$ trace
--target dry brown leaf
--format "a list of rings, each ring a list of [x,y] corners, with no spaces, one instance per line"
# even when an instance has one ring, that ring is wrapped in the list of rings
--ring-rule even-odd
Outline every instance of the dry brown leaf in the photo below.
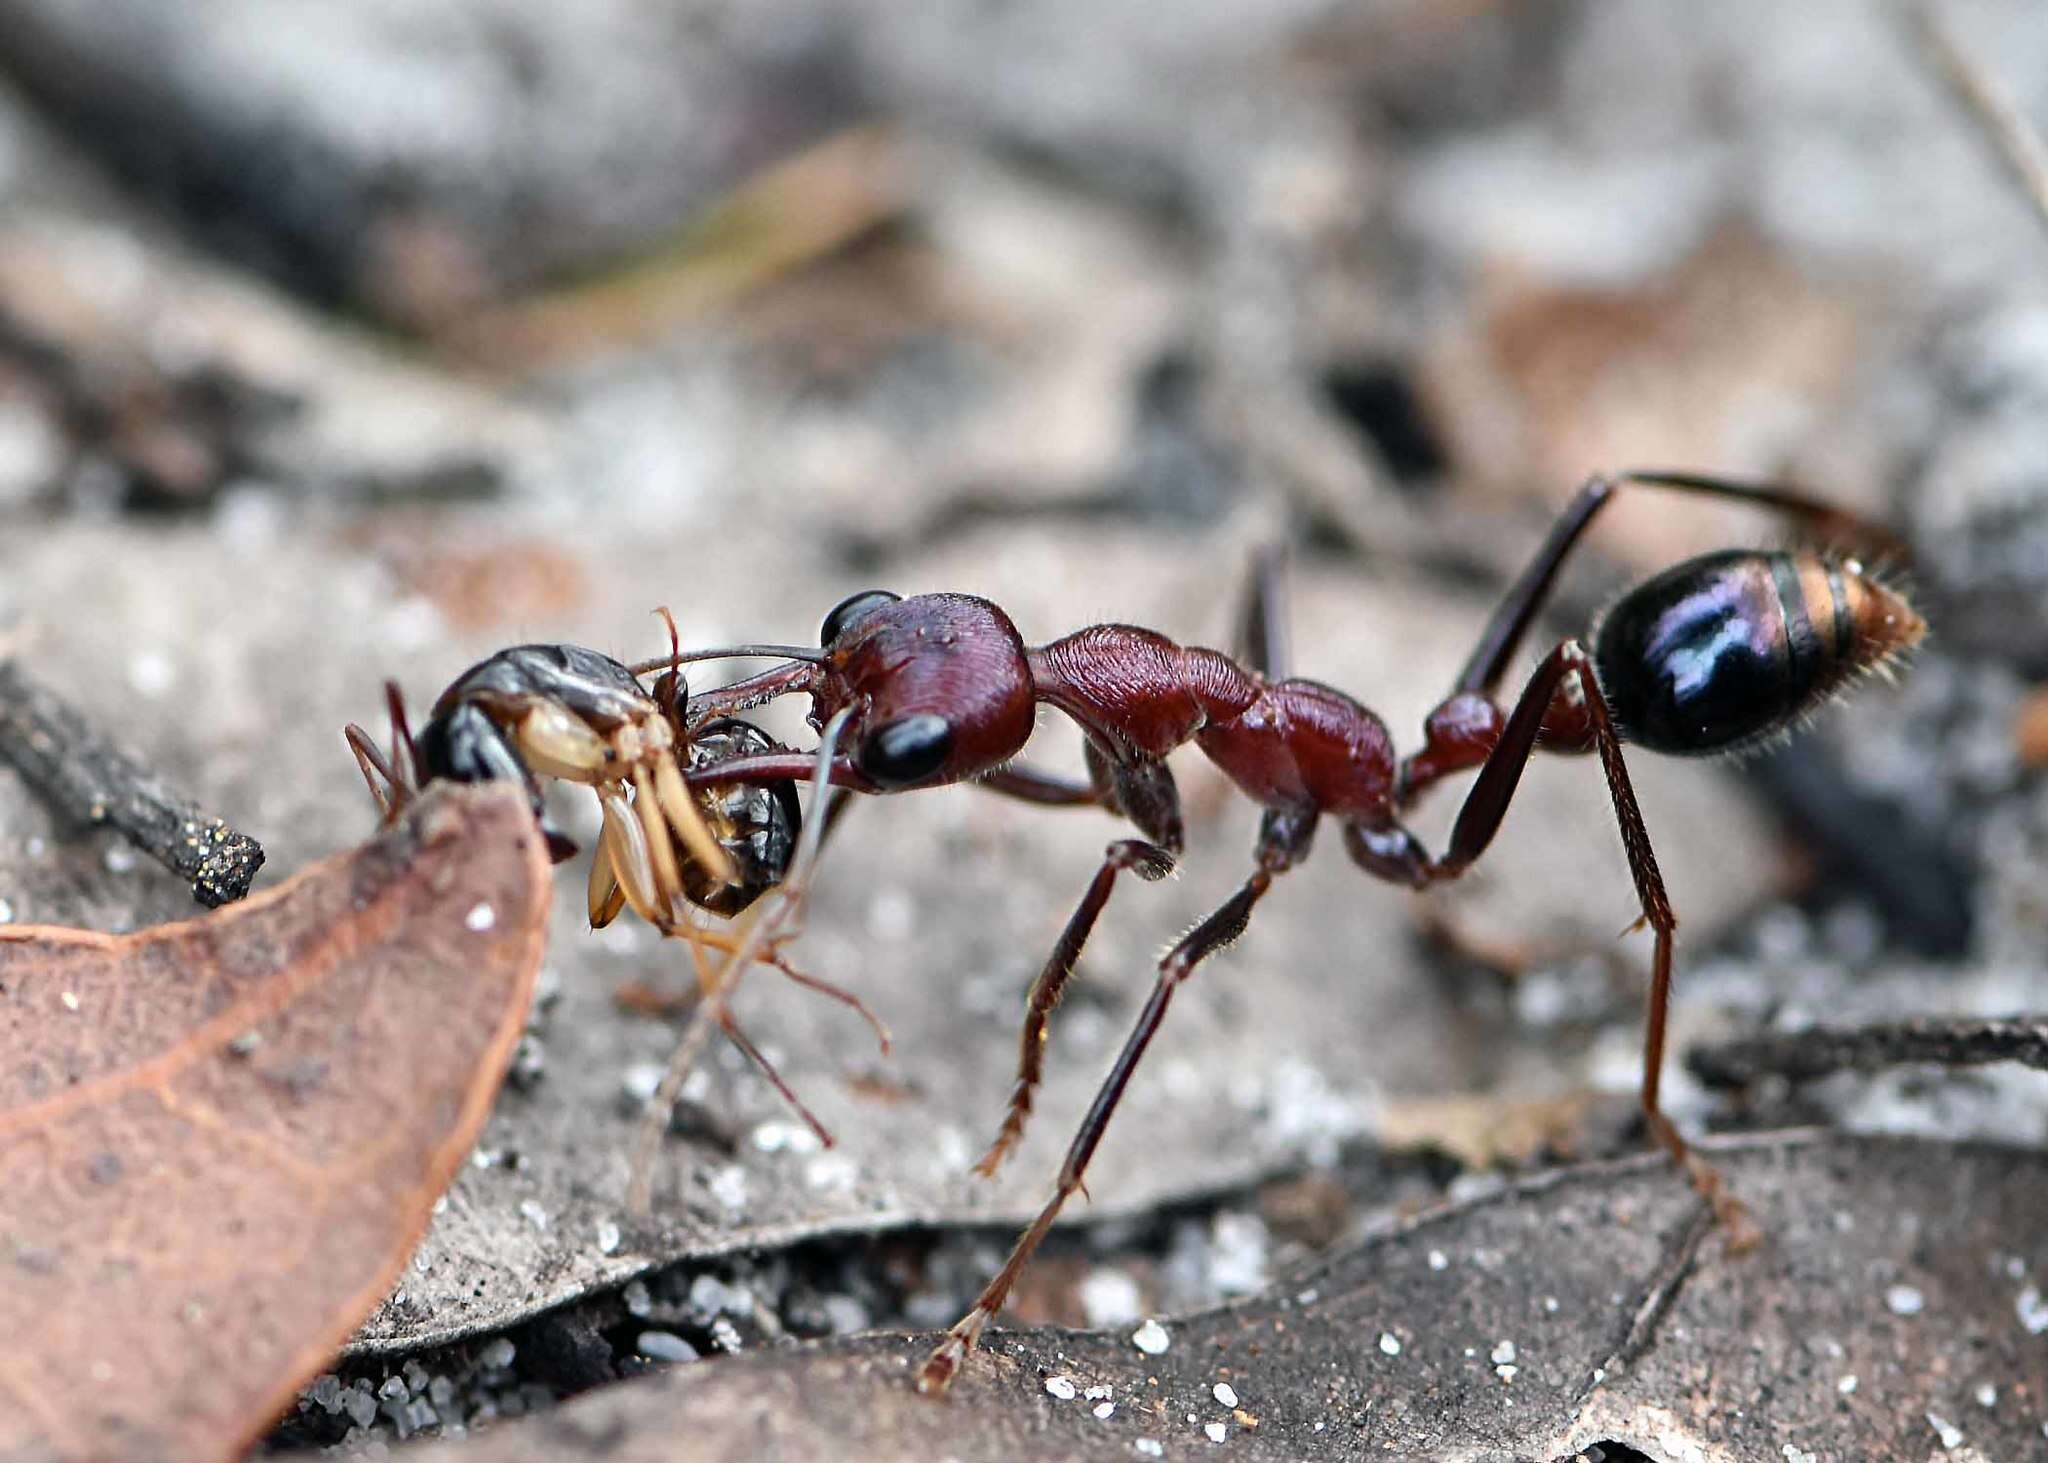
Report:
[[[657,1463],[681,1457],[762,1463],[1058,1460],[1215,1459],[1310,1463],[1382,1459],[1538,1463],[1588,1452],[1667,1463],[1745,1463],[1769,1459],[2041,1459],[2043,1337],[2032,1325],[2048,1258],[2039,1218],[2048,1199],[2048,1158],[2026,1150],[1912,1140],[1779,1133],[1704,1145],[1767,1235],[1757,1251],[1732,1256],[1691,1189],[1659,1155],[1563,1170],[1407,1220],[1278,1283],[1271,1292],[1175,1318],[1141,1351],[1129,1324],[1110,1331],[996,1328],[942,1403],[916,1393],[911,1374],[935,1337],[877,1333],[679,1365],[470,1438],[407,1452],[412,1463]]]
[[[388,1291],[480,1128],[523,1024],[544,943],[549,873],[529,812],[514,792],[439,791],[378,839],[246,902],[191,921],[120,937],[43,926],[0,931],[0,1310],[0,1459],[221,1458],[247,1445]]]

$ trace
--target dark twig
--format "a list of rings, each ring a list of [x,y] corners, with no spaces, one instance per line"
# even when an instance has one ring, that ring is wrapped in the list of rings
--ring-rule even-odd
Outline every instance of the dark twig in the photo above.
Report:
[[[142,850],[191,883],[196,900],[213,908],[244,897],[265,856],[257,842],[183,799],[115,747],[75,709],[25,675],[13,661],[0,654],[0,760],[12,764],[32,788],[65,816],[89,825],[111,824]]]
[[[1656,1340],[1658,1329],[1695,1267],[1703,1242],[1718,1227],[1712,1205],[1701,1203],[1669,1246],[1630,1317],[1628,1328],[1619,1344],[1583,1387],[1577,1400],[1582,1403],[1609,1380],[1620,1376],[1647,1354]]]
[[[2048,1017],[2015,1017],[1995,1019],[1926,1019],[1856,1028],[1818,1028],[1786,1035],[1762,1037],[1694,1048],[1686,1054],[1687,1067],[1705,1084],[1723,1087],[1745,1086],[1768,1074],[1801,1081],[1844,1070],[1870,1071],[1906,1063],[1967,1066],[2009,1061],[2048,1071]]]

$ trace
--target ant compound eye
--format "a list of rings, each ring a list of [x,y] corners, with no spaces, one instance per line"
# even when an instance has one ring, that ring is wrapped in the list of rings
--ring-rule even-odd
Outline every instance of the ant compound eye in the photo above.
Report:
[[[953,739],[951,726],[943,716],[927,713],[903,717],[880,726],[865,739],[857,759],[858,768],[877,783],[889,787],[907,786],[940,771],[949,756]]]
[[[821,628],[821,645],[831,647],[848,629],[880,608],[900,601],[901,596],[885,590],[869,590],[854,594],[843,600],[828,613]]]

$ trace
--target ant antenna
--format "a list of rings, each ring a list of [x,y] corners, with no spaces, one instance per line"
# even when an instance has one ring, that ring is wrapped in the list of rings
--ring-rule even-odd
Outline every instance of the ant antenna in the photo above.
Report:
[[[855,708],[848,705],[835,714],[822,731],[800,840],[783,883],[769,894],[775,905],[762,911],[705,990],[644,1117],[635,1144],[627,1196],[628,1212],[643,1219],[650,1213],[652,1175],[659,1148],[688,1073],[692,1070],[714,1026],[722,1021],[728,999],[745,972],[763,950],[794,936],[821,843],[832,790],[829,777],[839,738]]]
[[[826,659],[825,652],[815,647],[769,644],[750,644],[684,652],[673,648],[669,655],[629,665],[630,674],[639,675],[662,668],[672,669],[682,664],[717,659],[748,658],[768,658],[820,663]]]

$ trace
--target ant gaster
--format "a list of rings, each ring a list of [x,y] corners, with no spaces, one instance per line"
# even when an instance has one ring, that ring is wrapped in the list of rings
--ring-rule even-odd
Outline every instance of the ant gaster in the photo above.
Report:
[[[734,952],[741,940],[689,919],[686,905],[730,918],[783,881],[796,846],[802,818],[793,784],[690,788],[684,771],[786,751],[754,725],[727,717],[697,718],[685,729],[688,698],[678,649],[650,691],[629,667],[597,651],[563,643],[506,648],[467,669],[440,695],[415,739],[397,686],[386,683],[393,738],[388,760],[361,726],[349,725],[345,735],[387,823],[430,781],[507,781],[524,788],[555,863],[573,856],[577,847],[551,822],[542,799],[542,777],[589,784],[600,799],[603,820],[589,875],[588,910],[592,928],[603,928],[628,906],[663,934],[687,941],[702,990],[716,979],[703,951]],[[720,1004],[720,1026],[828,1146],[833,1140]],[[888,1034],[856,996],[795,969],[771,944],[759,957],[793,980],[847,1004],[867,1019],[887,1052]]]
[[[700,709],[729,714],[791,692],[809,692],[814,725],[846,709],[849,752],[832,760],[831,782],[864,793],[898,792],[970,779],[1033,802],[1098,805],[1127,817],[1144,837],[1114,841],[1029,992],[1016,1084],[999,1134],[978,1167],[990,1175],[1021,1137],[1040,1075],[1047,1021],[1121,870],[1155,881],[1171,870],[1184,839],[1179,799],[1165,756],[1192,741],[1264,812],[1250,877],[1161,957],[1152,993],[1068,1149],[1051,1198],[970,1310],[922,1366],[920,1389],[943,1391],[1082,1178],[1116,1105],[1179,987],[1206,957],[1236,939],[1276,877],[1304,859],[1323,815],[1337,819],[1346,851],[1367,874],[1416,889],[1457,877],[1490,846],[1532,752],[1599,753],[1642,913],[1655,938],[1641,1097],[1648,1130],[1738,1233],[1747,1217],[1660,1109],[1659,1091],[1676,922],[1620,751],[1625,740],[1665,754],[1700,756],[1739,750],[1788,729],[1857,675],[1885,664],[1924,633],[1918,614],[1854,560],[1809,552],[1725,552],[1689,560],[1628,591],[1583,638],[1565,638],[1543,657],[1511,708],[1495,699],[1501,681],[1573,544],[1623,483],[1733,499],[1791,514],[1825,537],[1891,541],[1882,531],[1792,491],[1678,473],[1632,472],[1587,482],[1494,614],[1449,695],[1426,719],[1422,749],[1401,759],[1382,720],[1350,696],[1311,680],[1279,678],[1269,655],[1252,665],[1130,625],[1100,624],[1032,648],[996,604],[961,594],[857,594],[834,609],[823,624],[823,652],[698,697]],[[1058,707],[1085,732],[1087,786],[1008,766],[1030,738],[1037,702]],[[1400,819],[1418,797],[1446,776],[1477,768],[1442,855],[1432,855]],[[690,775],[691,785],[774,784],[808,775],[809,759],[797,753],[740,757]]]

